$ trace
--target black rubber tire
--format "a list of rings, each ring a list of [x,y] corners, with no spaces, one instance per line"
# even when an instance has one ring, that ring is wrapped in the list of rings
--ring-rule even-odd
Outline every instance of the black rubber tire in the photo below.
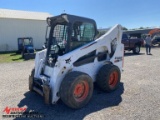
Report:
[[[30,77],[32,79],[31,82],[29,78],[29,90],[32,91],[33,91],[34,81],[33,83],[34,79],[35,68],[33,69],[32,69]]]
[[[140,53],[140,45],[135,45],[133,49],[133,53],[135,54],[139,54]],[[137,50],[138,48],[139,50]]]
[[[93,82],[91,77],[85,73],[80,72],[76,71],[72,72],[71,72],[66,75],[63,80],[60,87],[60,97],[63,102],[69,107],[74,109],[78,109],[83,107],[88,103],[92,96],[93,92]],[[88,85],[88,88],[84,88],[83,94],[85,94],[85,96],[84,100],[80,101],[75,98],[75,94],[74,93],[77,85],[81,83],[81,84],[84,83]],[[85,92],[87,91],[88,91],[86,95]]]
[[[111,64],[107,64],[103,66],[102,66],[99,71],[97,75],[96,82],[99,88],[104,91],[107,92],[111,92],[117,89],[119,85],[121,77],[121,74],[119,68],[116,66]],[[117,72],[117,79],[113,86],[111,85],[110,85],[109,81],[110,83],[110,76],[113,72]]]

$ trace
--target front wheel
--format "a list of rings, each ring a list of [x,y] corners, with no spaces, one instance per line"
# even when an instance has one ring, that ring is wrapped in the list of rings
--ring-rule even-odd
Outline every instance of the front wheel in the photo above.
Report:
[[[92,96],[93,90],[93,83],[92,78],[88,75],[84,73],[76,71],[72,72],[70,72],[70,73],[66,75],[61,84],[60,91],[60,96],[62,101],[68,106],[74,109],[78,109],[83,107],[88,103]]]
[[[33,91],[33,85],[34,81],[33,83],[34,77],[35,69],[32,69],[31,74],[29,77],[29,90],[32,91]]]
[[[133,53],[135,54],[139,54],[140,52],[140,46],[139,45],[135,45],[135,47],[133,49]]]

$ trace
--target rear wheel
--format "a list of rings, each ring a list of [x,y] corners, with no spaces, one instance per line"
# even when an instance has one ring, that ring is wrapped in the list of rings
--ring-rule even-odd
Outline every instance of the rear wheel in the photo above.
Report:
[[[75,71],[73,72],[72,72],[66,75],[64,79],[61,84],[60,91],[60,96],[63,102],[68,106],[75,109],[78,109],[83,107],[88,103],[92,96],[93,90],[93,83],[92,78],[88,75],[84,73]]]
[[[118,86],[120,82],[121,74],[119,68],[117,66],[110,64],[109,64],[102,66],[102,67],[99,71],[97,75],[97,79],[96,82],[99,87],[104,91],[111,92],[115,90]]]
[[[140,46],[139,45],[135,45],[135,46],[133,50],[134,55],[135,54],[139,54],[140,52]]]

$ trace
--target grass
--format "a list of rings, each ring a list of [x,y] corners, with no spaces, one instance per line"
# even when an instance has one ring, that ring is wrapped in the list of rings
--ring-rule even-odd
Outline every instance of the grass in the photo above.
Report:
[[[4,53],[0,54],[0,63],[5,63],[8,62],[6,63],[11,62],[17,61],[17,62],[21,61],[25,61],[24,60],[21,55],[22,54],[10,53]]]

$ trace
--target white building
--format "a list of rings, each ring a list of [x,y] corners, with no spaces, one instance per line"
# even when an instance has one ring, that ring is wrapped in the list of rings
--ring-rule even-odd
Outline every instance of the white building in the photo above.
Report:
[[[52,16],[52,15],[48,13],[32,12],[24,11],[10,10],[4,9],[0,9],[0,52],[5,51],[16,51],[18,48],[18,44],[17,39],[23,37],[32,37],[33,39],[34,48],[37,49],[41,49],[45,41],[45,36],[47,23],[46,22],[46,18]]]

